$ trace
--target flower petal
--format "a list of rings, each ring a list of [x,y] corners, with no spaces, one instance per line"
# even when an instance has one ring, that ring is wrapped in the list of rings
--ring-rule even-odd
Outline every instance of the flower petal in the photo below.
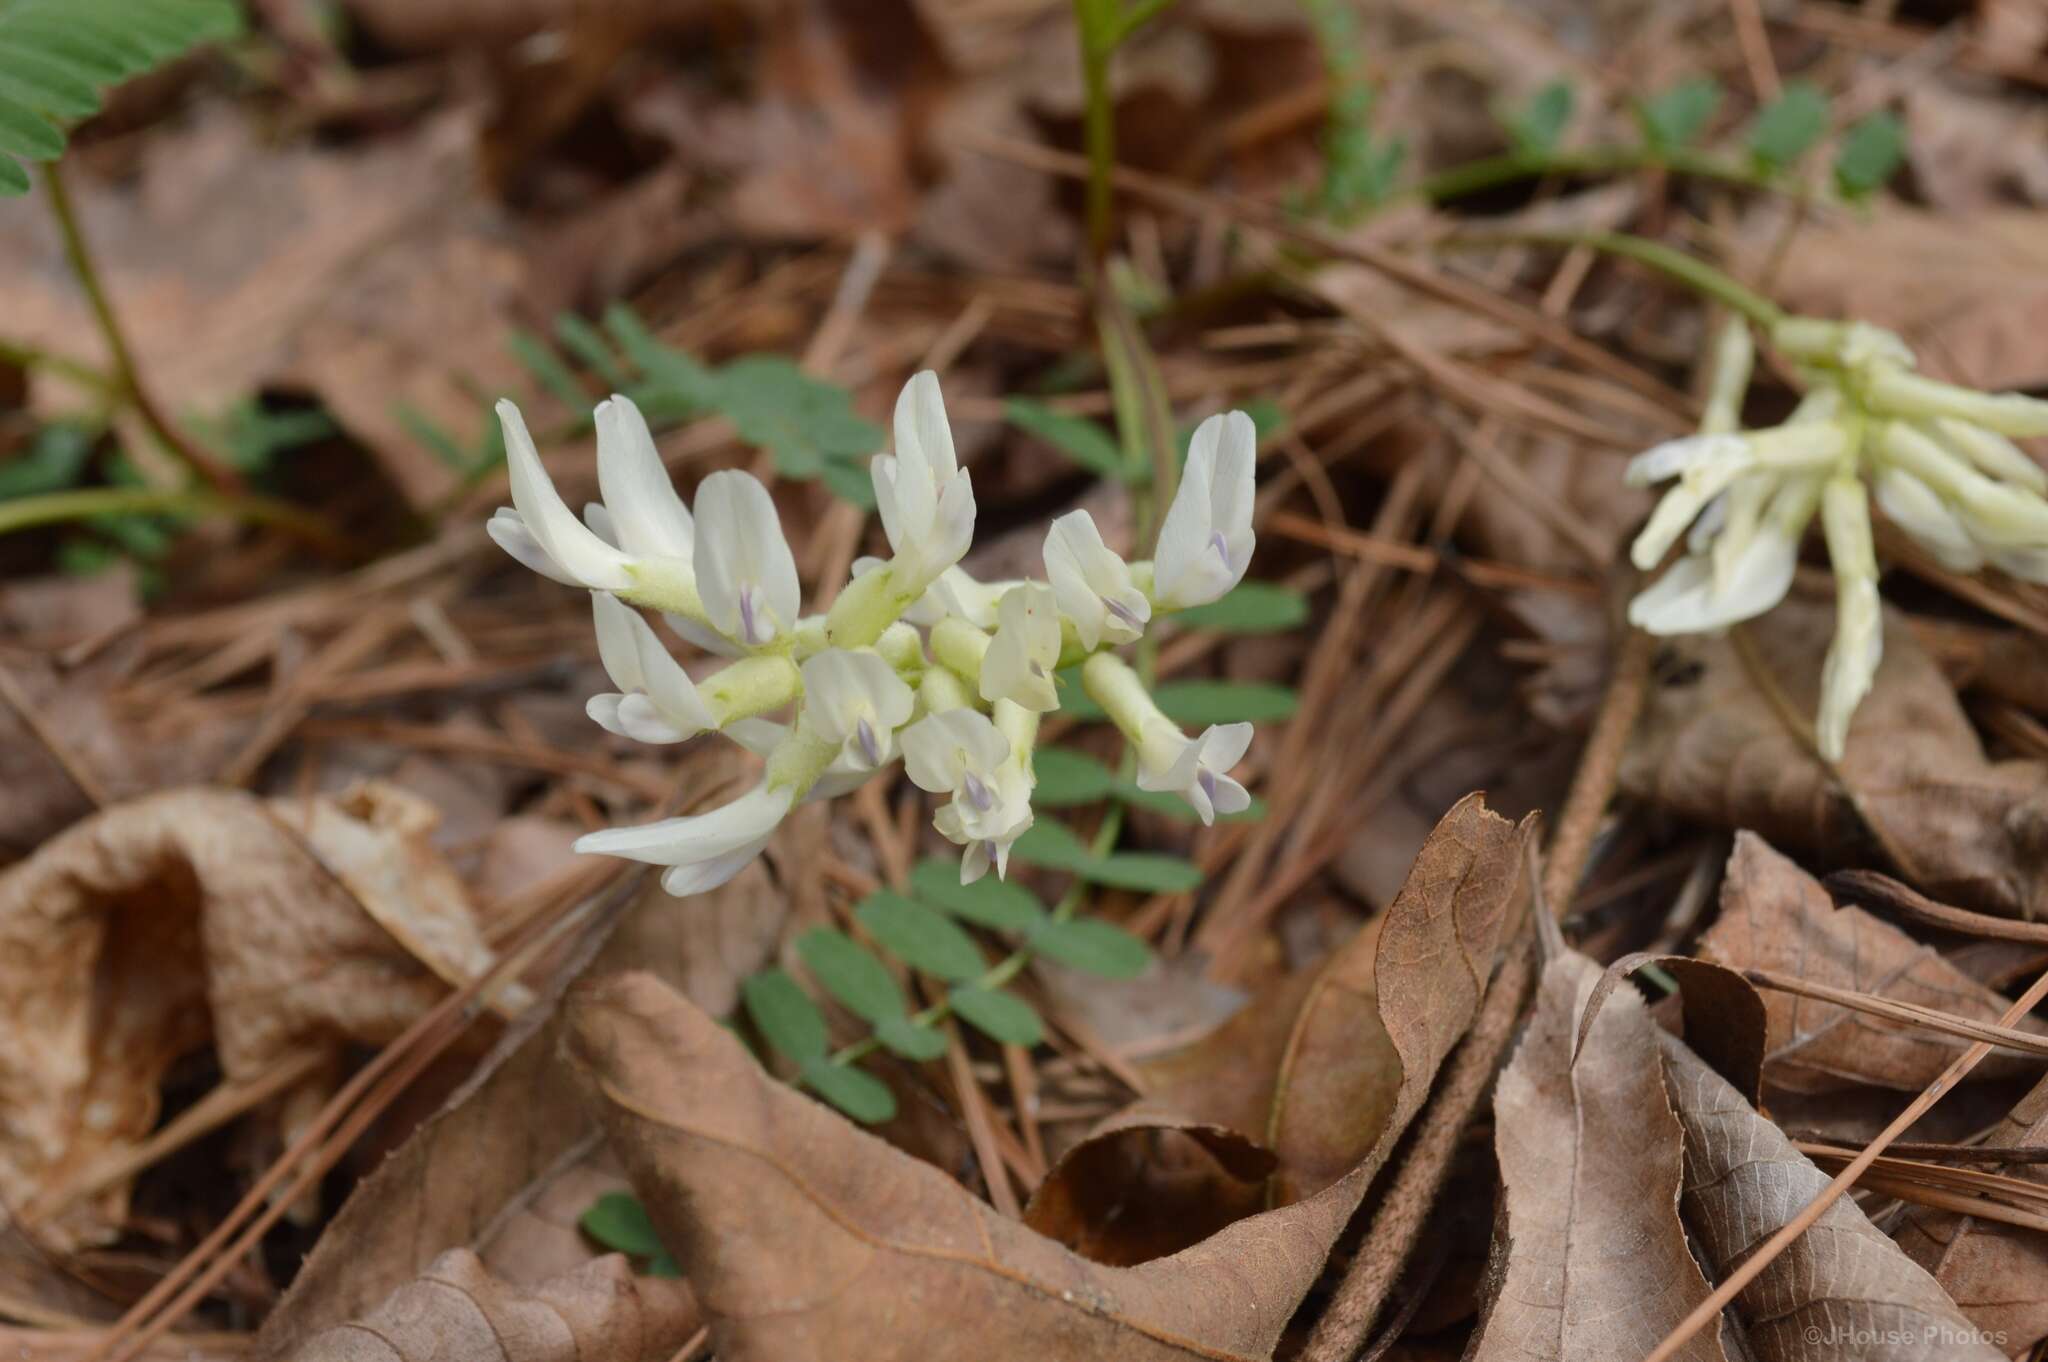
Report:
[[[494,542],[527,568],[561,584],[575,586],[582,585],[551,559],[514,508],[504,507],[498,509],[486,523],[487,532]]]
[[[567,507],[549,479],[533,441],[515,404],[501,399],[496,408],[503,429],[511,494],[524,526],[548,556],[573,579],[594,589],[621,590],[632,584],[625,555],[590,531]]]
[[[595,414],[598,476],[603,502],[614,525],[619,545],[627,554],[692,559],[694,547],[694,526],[690,513],[671,482],[642,413],[630,399],[616,394],[597,406]]]
[[[903,730],[900,739],[907,774],[919,788],[936,793],[949,793],[960,787],[967,772],[990,776],[1010,754],[1010,746],[988,717],[975,710],[962,708],[932,714]]]
[[[710,622],[725,635],[748,646],[762,646],[794,626],[799,616],[800,596],[794,559],[768,491],[754,476],[740,470],[721,470],[705,478],[697,493],[698,526],[693,557],[698,590]]]
[[[611,855],[657,865],[678,866],[698,864],[726,856],[769,835],[787,813],[793,801],[789,789],[769,790],[765,785],[757,787],[728,804],[707,813],[671,818],[640,826],[604,829],[581,836],[573,846],[580,852]]]

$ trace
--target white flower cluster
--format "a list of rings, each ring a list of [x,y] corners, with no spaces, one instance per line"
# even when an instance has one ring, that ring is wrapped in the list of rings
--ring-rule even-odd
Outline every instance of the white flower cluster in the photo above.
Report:
[[[1754,359],[1750,330],[1739,318],[1721,335],[1701,433],[1653,447],[1629,463],[1628,481],[1641,486],[1674,479],[1631,549],[1637,568],[1651,570],[1690,526],[1686,553],[1630,604],[1630,622],[1656,635],[1716,630],[1763,613],[1784,597],[1792,581],[1805,528],[1818,510],[1837,585],[1837,629],[1823,671],[1816,740],[1826,758],[1841,758],[1853,713],[1872,684],[1882,653],[1882,624],[1866,486],[1887,518],[1951,570],[1974,571],[1989,563],[2027,581],[2048,583],[2048,474],[2011,440],[2048,434],[2048,402],[2016,394],[1986,394],[1917,375],[1913,354],[1898,336],[1874,326],[1791,317],[1771,328],[1770,343],[1797,365],[1810,391],[1783,426],[1741,432],[1737,417]]]
[[[969,474],[959,467],[936,376],[925,371],[906,384],[894,412],[894,453],[872,461],[873,488],[892,557],[861,560],[826,614],[803,616],[795,562],[766,488],[744,471],[713,472],[698,487],[694,514],[672,487],[642,415],[619,395],[595,409],[601,500],[578,519],[553,488],[516,406],[501,401],[513,504],[488,522],[493,539],[535,572],[591,590],[601,661],[617,691],[592,697],[587,713],[606,730],[648,743],[676,743],[714,729],[767,758],[763,779],[750,793],[713,812],[586,834],[577,849],[663,865],[666,890],[681,896],[721,885],[754,858],[795,803],[848,792],[900,755],[914,784],[948,798],[933,823],[963,850],[962,881],[1005,870],[1010,847],[1031,824],[1032,758],[1040,716],[1061,705],[1054,670],[1080,663],[1084,686],[1136,747],[1141,785],[1182,794],[1205,820],[1247,807],[1247,792],[1226,773],[1246,752],[1251,724],[1218,725],[1191,739],[1162,713],[1134,670],[1110,650],[1139,639],[1154,616],[1214,601],[1242,580],[1253,550],[1254,428],[1241,411],[1209,418],[1195,433],[1180,486],[1162,525],[1155,561],[1128,563],[1109,550],[1086,510],[1055,520],[1043,548],[1047,581],[978,582],[957,565],[972,541],[976,508]],[[699,682],[670,654],[640,610],[656,610],[684,640],[732,660]],[[790,723],[764,717],[793,707]]]

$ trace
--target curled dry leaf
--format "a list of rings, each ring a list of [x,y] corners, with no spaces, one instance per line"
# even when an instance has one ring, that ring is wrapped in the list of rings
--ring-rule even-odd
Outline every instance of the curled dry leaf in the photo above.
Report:
[[[2009,1004],[2005,999],[1899,929],[1852,905],[1836,908],[1820,883],[1754,833],[1738,833],[1722,885],[1719,917],[1698,945],[1700,957],[1736,970],[1759,968],[1838,988],[1869,993],[1996,1025]],[[1917,1092],[1935,1078],[1970,1042],[1852,1010],[1839,1004],[1767,989],[1764,1083],[1773,1090],[1810,1095],[1871,1086]],[[2038,1063],[2010,1053],[1993,1053],[1973,1071],[1972,1078],[1999,1078],[2032,1072]]]
[[[66,1189],[96,1185],[98,1169],[135,1146],[156,1124],[159,1080],[173,1061],[213,1040],[226,1083],[252,1081],[304,1054],[388,1042],[440,997],[446,988],[344,885],[311,847],[255,796],[215,789],[183,789],[119,805],[80,823],[0,877],[0,1015],[10,1042],[0,1050],[0,1193],[47,1241],[66,1246],[103,1240],[117,1232],[126,1210],[126,1177],[88,1195],[70,1196]],[[487,960],[464,900],[385,902],[385,915],[417,938],[448,948],[450,967]],[[402,835],[355,823],[337,805],[314,815],[326,841],[345,830],[352,864],[367,877],[377,855],[425,855]]]
[[[1352,1170],[1307,1200],[1235,1222],[1184,1251],[1133,1267],[1103,1267],[998,1214],[941,1173],[855,1128],[825,1107],[769,1078],[730,1033],[647,975],[633,974],[577,989],[568,1000],[572,1052],[643,1203],[680,1258],[710,1319],[721,1362],[1051,1357],[1066,1359],[1265,1359],[1402,1129],[1420,1106],[1436,1068],[1468,1024],[1491,968],[1497,933],[1517,884],[1522,830],[1487,812],[1475,795],[1445,819],[1384,926],[1376,981],[1381,1012],[1404,1078],[1383,1128]]]
[[[1410,1076],[1398,1034],[1438,1010],[1461,1033],[1483,990],[1501,917],[1514,888],[1525,825],[1512,830],[1474,794],[1459,802],[1430,835],[1394,904],[1321,965],[1275,984],[1189,1051],[1149,1069],[1158,1082],[1150,1095],[1109,1119],[1061,1159],[1031,1199],[1025,1223],[1094,1260],[1128,1265],[1188,1247],[1220,1227],[1266,1206],[1300,1202],[1337,1182],[1388,1134]],[[1402,1011],[1382,993],[1389,985],[1407,993],[1410,971],[1442,982],[1419,1013]],[[1476,892],[1443,898],[1452,875],[1466,876]]]
[[[2005,1350],[2015,1356],[2030,1355],[2048,1334],[2048,1238],[2039,1231],[1910,1204],[1892,1234],[1905,1253],[1933,1276],[1977,1327],[1995,1336]],[[2048,1078],[2015,1105],[2007,1117],[1985,1135],[1983,1144],[2010,1148],[2038,1148],[2048,1144]],[[2018,1163],[1996,1167],[1993,1171],[2032,1182],[2048,1184],[2048,1164]]]
[[[1637,991],[1624,987],[1609,997],[1580,1043],[1580,1019],[1603,975],[1597,963],[1567,951],[1545,965],[1533,1019],[1495,1093],[1495,1141],[1506,1198],[1497,1236],[1491,1303],[1471,1355],[1475,1362],[1526,1359],[1631,1362],[1647,1353],[1710,1292],[1687,1245],[1678,1210],[1684,1138],[1663,1090],[1656,1027]],[[1688,1362],[1717,1362],[1725,1357],[1715,1329],[1695,1335],[1679,1355]]]
[[[1872,690],[1857,712],[1836,778],[1794,728],[1815,713],[1822,662],[1835,626],[1832,606],[1795,598],[1725,636],[1662,639],[1656,686],[1621,769],[1623,787],[1691,819],[1733,828],[1752,828],[1773,843],[1829,861],[1869,865],[1896,855],[1903,875],[1933,897],[2015,917],[2048,915],[2048,768],[2035,761],[1989,762],[1948,681],[1899,618],[1887,614],[1882,662]],[[1882,847],[1868,834],[1865,819],[1880,829]]]
[[[1983,1339],[1936,1282],[1871,1224],[1851,1198],[1839,1199],[1735,1298],[1752,1352],[1763,1362],[1800,1362],[1847,1357],[1886,1362],[1998,1362],[2005,1354]],[[1723,1276],[1800,1211],[1825,1187],[1830,1179],[1796,1150],[1778,1127],[1761,1116],[1721,1077],[1677,1040],[1661,1035],[1666,1087],[1686,1137],[1685,1184],[1681,1206],[1715,1276]]]
[[[530,1290],[515,1288],[493,1276],[470,1250],[452,1249],[435,1259],[426,1271],[356,1323],[320,1334],[296,1355],[300,1362],[577,1362],[598,1357],[614,1362],[659,1362],[675,1353],[680,1341],[667,1315],[665,1283],[635,1277],[622,1255],[608,1255]]]
[[[681,912],[650,878],[624,910],[600,909],[569,949],[542,998],[514,1022],[464,1085],[354,1190],[264,1324],[257,1349],[266,1359],[315,1355],[389,1299],[405,1294],[423,1309],[446,1309],[451,1330],[458,1325],[463,1302],[413,1290],[448,1250],[473,1250],[504,1291],[537,1291],[591,1264],[600,1249],[578,1226],[579,1216],[601,1196],[627,1186],[562,1059],[561,995],[575,978],[651,960],[693,1000],[714,1011],[731,1006],[738,979],[763,965],[773,952],[774,934],[741,940],[731,927],[744,912],[777,924],[783,919],[765,869],[757,864]],[[671,1352],[701,1323],[687,1287],[673,1279],[645,1279],[613,1301],[617,1310],[643,1313],[643,1328],[656,1323]]]

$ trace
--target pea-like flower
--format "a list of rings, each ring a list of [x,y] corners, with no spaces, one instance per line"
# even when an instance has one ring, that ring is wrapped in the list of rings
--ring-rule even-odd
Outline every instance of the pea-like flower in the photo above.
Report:
[[[708,622],[727,637],[745,648],[762,648],[787,635],[797,624],[800,608],[800,590],[793,555],[785,538],[771,497],[758,479],[740,470],[712,472],[699,486],[697,497],[698,530],[693,553],[698,590]]]
[[[1254,424],[1244,412],[1234,411],[1209,417],[1194,432],[1179,486],[1161,528],[1154,565],[1152,601],[1163,609],[1184,609],[1215,601],[1242,580],[1253,553],[1254,470],[1257,440]]]
[[[1630,622],[1655,634],[1720,629],[1762,613],[1781,600],[1792,582],[1803,534],[1818,510],[1837,585],[1837,632],[1824,666],[1815,740],[1824,757],[1840,759],[1854,712],[1872,685],[1882,652],[1882,624],[1869,507],[1871,493],[1888,519],[1946,568],[1969,572],[1990,563],[2027,580],[2048,581],[2048,475],[2008,438],[2048,432],[2048,403],[2016,394],[1984,394],[1914,374],[1912,352],[1895,334],[1864,324],[1789,318],[1772,328],[1773,344],[1800,365],[1812,388],[1787,423],[1746,433],[1734,428],[1751,362],[1747,327],[1739,320],[1717,341],[1716,362],[1702,433],[1656,446],[1630,462],[1628,479],[1638,485],[1675,479],[1630,549],[1634,564],[1648,571],[1690,527],[1689,552],[1630,603]]]
[[[1121,659],[1107,652],[1092,655],[1082,667],[1083,685],[1137,750],[1141,789],[1179,794],[1206,824],[1212,824],[1217,813],[1237,813],[1249,807],[1250,796],[1243,786],[1227,774],[1246,755],[1254,730],[1249,722],[1211,726],[1196,738],[1189,738],[1160,708],[1134,670]]]
[[[592,597],[600,659],[619,692],[593,696],[585,706],[590,718],[611,732],[647,743],[676,743],[718,726],[717,718],[688,675],[638,613],[606,592],[593,592]]]
[[[985,701],[1007,699],[1030,711],[1041,713],[1058,709],[1059,701],[1053,674],[1062,648],[1059,618],[1053,592],[1041,584],[1023,583],[1008,590],[997,608],[997,628],[980,664],[979,693]]]
[[[1151,602],[1135,584],[1129,565],[1106,546],[1090,513],[1077,509],[1057,518],[1049,529],[1042,558],[1058,609],[1072,624],[1083,647],[1092,651],[1106,642],[1112,645],[1133,642],[1142,635],[1151,613]]]
[[[929,370],[915,374],[899,395],[893,418],[895,453],[876,457],[870,468],[878,509],[894,556],[891,563],[895,590],[915,597],[963,556],[972,540],[976,510],[970,475],[959,466],[937,376]]]
[[[882,657],[873,652],[830,649],[809,658],[801,667],[805,696],[803,715],[820,738],[839,749],[838,761],[855,770],[874,770],[894,757],[896,731],[910,719],[915,703],[913,692]]]
[[[794,802],[798,791],[788,786],[773,786],[765,780],[745,795],[711,812],[668,819],[640,826],[606,829],[586,834],[575,842],[576,851],[617,856],[668,868],[660,881],[667,892],[678,897],[704,892],[728,881],[760,854]]]
[[[1032,822],[1029,800],[1031,782],[1011,744],[988,716],[964,707],[933,713],[907,728],[901,736],[906,772],[914,783],[928,792],[951,795],[950,802],[934,817],[934,825],[946,838],[964,847],[962,883],[974,881],[993,865],[1000,876],[1005,874],[1010,847]]]

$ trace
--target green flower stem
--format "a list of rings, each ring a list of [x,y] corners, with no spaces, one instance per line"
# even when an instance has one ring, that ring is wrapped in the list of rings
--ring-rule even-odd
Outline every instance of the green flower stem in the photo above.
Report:
[[[990,635],[967,621],[949,615],[931,628],[930,643],[933,656],[942,665],[978,692],[983,659],[993,641]]]
[[[79,281],[107,345],[113,364],[112,380],[164,447],[191,473],[222,494],[238,494],[243,490],[240,477],[173,426],[142,382],[132,352],[106,292],[76,214],[59,162],[52,162],[44,167],[45,187],[71,269]]]
[[[800,798],[816,783],[838,754],[838,747],[814,734],[800,722],[793,732],[775,747],[768,760],[765,782],[769,790],[789,788]]]
[[[1711,299],[1722,303],[1768,332],[1787,316],[1782,308],[1719,269],[1681,251],[1646,238],[1618,232],[1508,231],[1452,235],[1434,243],[1438,249],[1466,249],[1516,245],[1546,245],[1572,248],[1583,247],[1643,264]]]
[[[89,364],[39,347],[0,338],[0,361],[18,368],[47,370],[100,397],[117,396],[121,393],[120,385],[111,375]]]
[[[796,663],[784,655],[764,653],[737,659],[699,683],[697,688],[721,727],[738,719],[754,717],[780,707],[797,698],[802,692],[801,672]]]
[[[1770,177],[1738,161],[1706,152],[1681,148],[1659,149],[1639,144],[1557,150],[1538,155],[1514,152],[1455,165],[1428,177],[1405,191],[1400,197],[1440,203],[1504,185],[1554,175],[1604,175],[1654,169],[1766,191],[1783,193],[1803,201],[1816,197],[1811,190]]]
[[[249,493],[227,494],[200,488],[120,488],[79,489],[0,501],[0,535],[44,525],[122,514],[159,514],[178,515],[223,514],[239,520],[276,526],[327,552],[349,552],[352,546],[320,518],[286,502]]]
[[[849,649],[873,646],[923,594],[927,583],[919,583],[911,590],[899,585],[900,570],[894,558],[885,564],[854,579],[840,592],[827,613],[824,634],[830,646]]]

